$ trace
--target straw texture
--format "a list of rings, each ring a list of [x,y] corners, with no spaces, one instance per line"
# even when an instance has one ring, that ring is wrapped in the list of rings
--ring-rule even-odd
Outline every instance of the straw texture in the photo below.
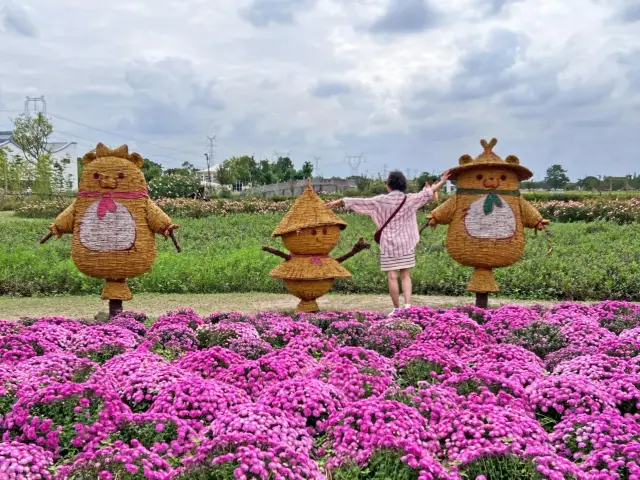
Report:
[[[130,300],[132,296],[125,279],[141,275],[150,269],[156,257],[155,233],[166,235],[179,226],[173,224],[168,216],[148,198],[146,181],[141,170],[143,159],[138,153],[129,154],[127,145],[112,150],[100,143],[94,152],[87,153],[83,158],[84,168],[80,182],[78,196],[74,201],[48,228],[56,237],[66,233],[73,233],[71,252],[73,261],[81,272],[91,277],[104,278],[107,282],[101,296],[103,300]]]
[[[504,160],[493,152],[493,148],[497,143],[497,139],[493,138],[488,142],[484,139],[480,142],[483,148],[483,152],[474,159],[469,155],[464,155],[459,158],[459,166],[450,170],[450,176],[451,180],[456,180],[462,172],[479,168],[494,167],[503,167],[508,168],[517,173],[519,181],[527,180],[532,177],[533,173],[528,169],[520,165],[520,161],[516,156],[510,155]]]
[[[481,141],[485,152],[474,160],[469,156],[462,156],[460,162],[464,166],[456,168],[457,190],[454,196],[431,213],[430,220],[431,225],[444,224],[449,225],[446,240],[446,247],[449,254],[455,261],[463,265],[475,268],[468,285],[468,290],[477,293],[494,293],[500,290],[491,270],[511,265],[520,259],[524,253],[525,243],[524,228],[535,228],[543,218],[535,208],[520,195],[520,179],[531,173],[519,165],[519,160],[514,156],[507,157],[507,161],[502,160],[491,150],[497,142],[494,138],[491,142]]]
[[[332,211],[326,207],[324,202],[314,190],[309,179],[308,179],[306,189],[296,201],[275,230],[272,235],[275,237],[284,235],[305,228],[335,225],[343,229],[348,225]]]
[[[270,272],[270,276],[282,279],[289,292],[301,300],[296,309],[301,312],[313,312],[318,311],[317,299],[325,294],[330,290],[335,278],[350,278],[351,274],[329,255],[338,243],[342,229],[348,225],[329,209],[315,192],[308,181],[306,189],[297,200],[272,235],[281,236],[284,244],[291,253],[287,257],[286,261],[278,265]]]

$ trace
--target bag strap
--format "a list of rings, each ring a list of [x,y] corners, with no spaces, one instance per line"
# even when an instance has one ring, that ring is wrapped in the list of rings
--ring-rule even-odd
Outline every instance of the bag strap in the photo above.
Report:
[[[405,195],[402,201],[398,207],[394,212],[386,221],[380,228],[377,233],[377,234],[381,234],[381,233],[387,226],[393,218],[397,215],[404,205],[405,204],[407,199],[407,195]]]

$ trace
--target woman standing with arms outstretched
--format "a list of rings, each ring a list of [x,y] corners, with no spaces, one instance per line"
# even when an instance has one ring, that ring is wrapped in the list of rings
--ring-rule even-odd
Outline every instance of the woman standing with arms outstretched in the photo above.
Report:
[[[449,177],[449,171],[445,172],[439,182],[430,187],[427,183],[421,192],[414,194],[406,194],[407,186],[407,180],[403,173],[396,171],[390,173],[386,183],[388,193],[371,198],[346,198],[328,202],[327,206],[331,208],[344,204],[345,208],[371,217],[380,233],[380,266],[382,271],[387,272],[389,292],[394,306],[391,316],[400,309],[400,292],[398,282],[398,271],[400,277],[405,304],[404,308],[409,308],[411,304],[412,286],[410,271],[415,265],[415,249],[419,241],[419,235],[416,212],[429,201],[434,198],[434,194],[441,189]]]

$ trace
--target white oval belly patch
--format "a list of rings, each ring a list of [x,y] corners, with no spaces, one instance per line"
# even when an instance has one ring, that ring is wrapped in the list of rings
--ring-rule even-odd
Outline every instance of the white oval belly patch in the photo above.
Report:
[[[115,202],[115,210],[106,210],[101,219],[98,212],[100,201],[97,201],[87,208],[81,221],[79,232],[79,239],[82,245],[90,250],[100,252],[106,252],[127,250],[131,248],[134,244],[136,236],[136,224],[129,210],[122,204]]]
[[[465,218],[465,228],[468,234],[474,238],[493,239],[502,239],[509,238],[515,235],[516,229],[516,222],[514,213],[511,207],[502,197],[498,197],[501,202],[501,207],[494,203],[490,213],[485,213],[485,205],[488,195],[484,195],[473,202],[468,209]]]

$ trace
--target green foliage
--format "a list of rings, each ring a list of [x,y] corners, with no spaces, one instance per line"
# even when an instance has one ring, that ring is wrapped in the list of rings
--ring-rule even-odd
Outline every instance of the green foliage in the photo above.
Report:
[[[419,382],[438,383],[437,376],[443,374],[444,370],[441,364],[431,361],[427,361],[420,359],[409,361],[406,366],[398,371],[398,383],[402,386],[410,387],[409,386],[417,387]]]
[[[494,455],[480,458],[461,467],[460,472],[462,479],[467,480],[474,480],[479,476],[483,476],[488,480],[504,480],[508,479],[529,480],[542,480],[548,477],[540,473],[537,469],[535,464],[531,458],[525,459],[511,455],[503,456]],[[573,476],[566,475],[564,480],[575,480]]]
[[[30,415],[39,417],[42,419],[52,419],[54,427],[61,427],[61,431],[59,437],[61,457],[71,457],[79,452],[78,448],[72,445],[72,441],[77,436],[76,424],[90,425],[96,422],[104,404],[104,400],[96,396],[88,389],[81,395],[75,395],[48,403],[41,403],[30,407],[29,411]],[[88,404],[82,406],[80,402],[81,397],[88,400]]]
[[[373,454],[367,465],[363,467],[353,464],[344,465],[332,471],[331,476],[331,480],[418,480],[418,471],[412,468],[401,460],[403,453],[393,450],[381,450]]]
[[[168,171],[152,180],[149,184],[149,193],[152,198],[184,198],[195,193],[200,192],[202,188],[200,181],[194,172],[187,169],[173,169],[172,171]]]
[[[253,156],[243,155],[228,158],[217,167],[215,173],[215,178],[218,183],[222,185],[232,185],[239,182],[245,184],[251,183],[261,185],[302,179],[313,176],[313,164],[307,161],[303,165],[301,169],[297,171],[290,157],[279,157],[276,162],[270,162],[267,160],[256,161]]]
[[[505,343],[510,343],[521,346],[543,358],[547,355],[566,346],[567,342],[559,326],[550,324],[542,321],[535,321],[525,327],[519,329],[513,330],[507,338]]]
[[[142,170],[144,174],[146,182],[149,183],[153,180],[161,176],[163,172],[162,166],[161,165],[150,160],[145,158],[143,162]]]
[[[41,158],[49,153],[47,145],[48,139],[53,132],[53,126],[44,114],[39,113],[33,117],[27,113],[22,114],[13,120],[14,127],[11,136],[12,142],[22,150],[23,158],[30,164],[35,165]]]
[[[7,391],[4,395],[0,395],[0,417],[10,412],[17,399],[14,393],[8,392]]]
[[[119,440],[129,444],[135,439],[139,441],[145,448],[151,449],[154,444],[164,443],[168,445],[172,442],[178,440],[178,434],[177,425],[172,421],[168,420],[162,424],[163,426],[162,430],[155,427],[161,422],[153,421],[136,422],[134,421],[125,421],[120,423],[116,432],[111,433],[108,439],[105,443],[113,443]]]
[[[523,259],[511,267],[496,270],[495,274],[503,296],[516,299],[563,300],[640,300],[640,263],[635,246],[640,243],[640,232],[636,225],[594,224],[575,223],[553,225],[554,253],[548,257],[545,237],[527,231],[527,245]],[[177,234],[184,250],[180,255],[176,254],[170,241],[158,240],[159,254],[153,270],[129,282],[134,292],[177,293],[230,293],[253,292],[286,293],[282,282],[269,276],[269,271],[283,260],[261,251],[262,244],[283,250],[281,241],[270,236],[282,217],[282,213],[263,213],[212,217],[194,220],[173,218],[181,227]],[[0,241],[4,247],[0,252],[0,295],[99,294],[104,281],[87,277],[76,269],[70,256],[70,235],[38,246],[38,240],[47,230],[48,220],[14,219],[2,221]],[[417,264],[412,273],[415,294],[464,296],[471,269],[462,267],[449,258],[445,249],[446,228],[424,231],[417,249]],[[353,275],[352,279],[337,280],[332,291],[342,293],[386,294],[387,288],[386,277],[380,273],[378,246],[372,242],[371,250],[363,252],[345,262],[345,266]],[[360,237],[371,238],[376,226],[366,217],[346,213],[343,217],[349,224],[332,255],[338,256],[351,249]],[[598,258],[598,268],[593,268],[593,258]]]

